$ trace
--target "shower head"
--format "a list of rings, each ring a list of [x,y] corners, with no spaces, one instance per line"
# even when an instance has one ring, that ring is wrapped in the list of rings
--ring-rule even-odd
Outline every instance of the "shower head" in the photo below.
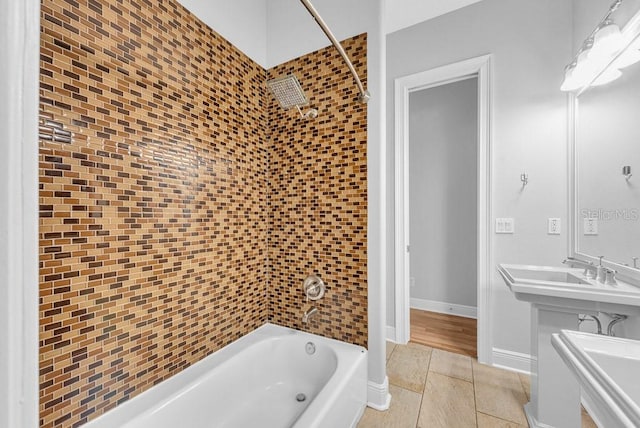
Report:
[[[295,75],[294,74],[274,79],[267,81],[267,86],[281,106],[286,110],[290,108],[303,105],[307,105],[309,101],[303,91],[300,84]]]
[[[318,115],[318,111],[315,109],[311,109],[305,113],[301,112],[300,105],[307,105],[309,101],[301,87],[301,86],[295,75],[292,74],[284,77],[274,79],[267,81],[267,86],[270,90],[283,109],[287,110],[290,108],[295,107],[303,119],[315,119]]]

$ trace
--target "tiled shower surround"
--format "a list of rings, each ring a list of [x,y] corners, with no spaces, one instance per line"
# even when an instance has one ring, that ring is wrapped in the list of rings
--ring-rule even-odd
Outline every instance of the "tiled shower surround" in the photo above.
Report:
[[[367,344],[366,304],[366,108],[354,102],[355,94],[350,74],[333,49],[327,48],[266,71],[172,0],[42,0],[40,137],[40,409],[42,426],[73,426],[82,424],[173,375],[268,321],[312,331],[358,344]],[[266,91],[266,79],[294,71],[321,117],[311,122],[300,121],[294,112],[281,110]],[[327,296],[318,305],[321,314],[308,326],[299,325],[302,311],[308,308],[300,287],[308,273],[318,273],[328,284]],[[366,73],[366,36],[362,35],[344,42],[361,75]]]
[[[353,78],[336,49],[329,47],[268,70],[269,79],[293,73],[300,78],[301,84],[310,101],[310,106],[319,109],[318,119],[304,121],[290,111],[283,111],[270,97],[269,118],[271,136],[269,147],[269,288],[270,318],[277,323],[367,346],[367,173],[366,169],[367,123],[366,105],[354,101],[358,94]],[[327,284],[328,294],[318,302],[300,302],[300,279],[311,273],[317,273]],[[366,35],[343,41],[344,48],[361,76],[366,77]],[[321,313],[306,326],[301,323],[301,312],[315,305]]]

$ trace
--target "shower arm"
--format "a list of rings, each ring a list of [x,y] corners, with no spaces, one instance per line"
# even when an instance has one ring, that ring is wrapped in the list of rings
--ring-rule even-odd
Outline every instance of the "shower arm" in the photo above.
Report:
[[[363,103],[367,103],[370,98],[370,94],[364,87],[352,63],[348,57],[342,46],[325,23],[309,0],[300,0],[301,2],[312,16],[340,54],[348,67],[354,78],[360,92],[358,100]]]

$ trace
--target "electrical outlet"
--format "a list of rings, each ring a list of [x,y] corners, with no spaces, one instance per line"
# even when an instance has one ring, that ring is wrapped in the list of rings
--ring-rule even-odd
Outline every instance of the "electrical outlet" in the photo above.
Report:
[[[559,218],[549,218],[548,221],[548,234],[553,235],[560,235],[561,231],[561,219]]]
[[[598,235],[598,219],[594,218],[584,218],[583,221],[583,234],[586,235]]]
[[[415,279],[414,277],[410,277],[410,287],[413,287],[411,288],[415,287]]]
[[[495,218],[495,234],[514,234],[514,218]]]

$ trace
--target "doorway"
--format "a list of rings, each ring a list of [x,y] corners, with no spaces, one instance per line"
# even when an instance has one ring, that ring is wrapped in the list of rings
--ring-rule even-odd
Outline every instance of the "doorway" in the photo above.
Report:
[[[411,312],[427,310],[435,316],[447,315],[462,316],[461,321],[477,319],[477,336],[466,340],[475,340],[478,361],[491,364],[491,340],[489,316],[490,290],[489,286],[490,262],[489,228],[490,210],[490,56],[487,55],[400,78],[395,80],[395,220],[395,330],[397,343],[407,343],[411,333]],[[471,137],[474,148],[462,147],[447,142],[443,133],[449,133],[457,139]],[[438,333],[443,333],[442,324],[431,318],[427,323]],[[448,111],[454,114],[449,118],[443,117]],[[430,134],[431,143],[423,143]],[[434,183],[429,189],[424,183]]]
[[[409,100],[409,177],[410,293],[410,340],[425,345],[477,358],[477,283],[477,142],[478,82],[475,74],[410,93]]]

